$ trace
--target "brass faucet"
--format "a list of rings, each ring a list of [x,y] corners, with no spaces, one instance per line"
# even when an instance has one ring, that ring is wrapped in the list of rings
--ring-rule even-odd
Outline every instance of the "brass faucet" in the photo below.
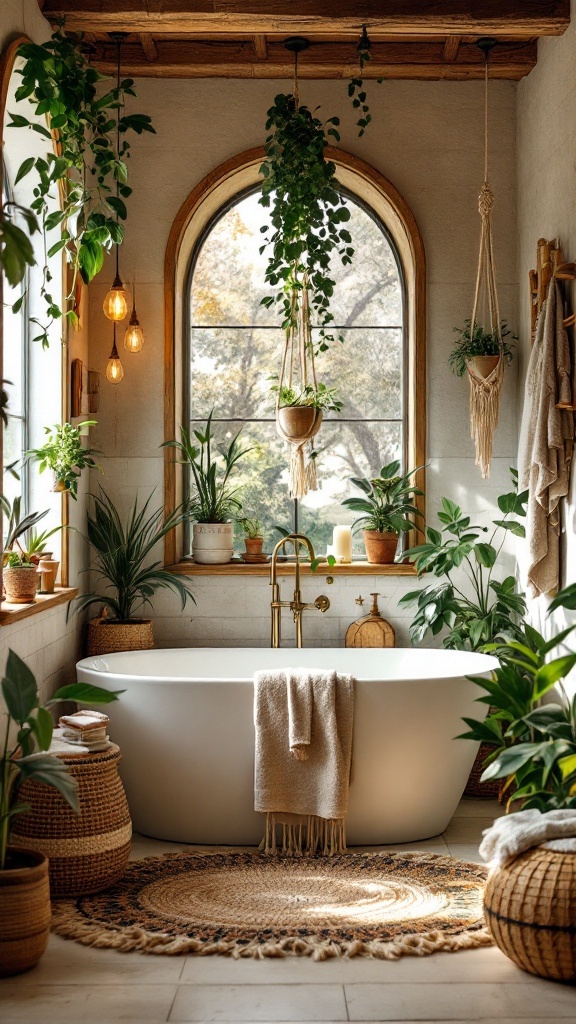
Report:
[[[311,604],[302,602],[300,587],[300,557],[299,553],[302,546],[306,548],[311,562],[315,559],[314,549],[310,541],[305,535],[296,533],[282,538],[276,545],[272,554],[270,573],[270,584],[272,588],[271,611],[271,648],[279,648],[281,639],[281,608],[288,608],[292,611],[296,629],[296,642],[297,648],[302,648],[302,614],[304,610],[316,609],[324,613],[330,606],[330,601],[325,595],[321,595]],[[295,587],[292,601],[281,601],[280,596],[280,586],[277,580],[277,562],[279,550],[287,543],[291,543],[294,549],[295,557]]]

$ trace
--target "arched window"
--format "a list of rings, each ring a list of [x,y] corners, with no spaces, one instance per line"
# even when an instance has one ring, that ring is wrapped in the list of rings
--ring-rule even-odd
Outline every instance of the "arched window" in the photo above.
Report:
[[[260,151],[254,151],[217,170],[189,196],[174,225],[167,251],[167,298],[166,393],[169,397],[166,412],[166,438],[174,437],[180,423],[197,430],[212,410],[216,439],[224,443],[241,429],[243,442],[254,446],[235,477],[245,509],[262,521],[269,544],[280,536],[271,529],[275,525],[307,532],[319,553],[331,542],[333,525],[353,520],[340,503],[353,492],[349,477],[377,475],[384,464],[398,458],[405,471],[424,464],[425,402],[425,362],[424,257],[419,233],[408,208],[390,183],[360,161],[334,150],[330,154],[337,164],[337,176],[351,214],[350,228],[356,253],[351,266],[344,267],[336,260],[332,269],[336,285],[331,307],[342,343],[336,340],[317,360],[318,379],[336,388],[344,407],[341,414],[326,413],[317,439],[319,488],[295,504],[288,496],[287,457],[284,444],[276,435],[270,377],[278,373],[283,341],[277,310],[263,306],[260,299],[271,293],[264,280],[267,253],[259,254],[267,211],[258,203]],[[178,477],[172,455],[166,465],[167,500],[170,504],[186,493],[186,481]],[[172,562],[189,554],[189,539],[185,534],[167,543],[166,560]],[[354,545],[357,558],[363,555],[361,539]]]
[[[5,412],[7,421],[3,433],[2,463],[4,474],[2,492],[11,503],[18,493],[22,495],[24,508],[28,506],[27,468],[21,468],[22,453],[28,448],[28,335],[27,308],[25,299],[16,313],[12,308],[23,293],[28,291],[28,274],[21,285],[12,288],[6,278],[3,283],[3,364],[2,373],[9,399]],[[2,205],[14,211],[14,196],[7,168],[3,161],[2,174]],[[11,213],[15,224],[21,226],[18,217]]]

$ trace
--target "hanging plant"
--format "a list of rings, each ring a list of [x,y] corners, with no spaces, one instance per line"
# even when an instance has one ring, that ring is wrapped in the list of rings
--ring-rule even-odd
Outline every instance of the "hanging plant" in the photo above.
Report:
[[[471,337],[471,320],[467,318],[464,322],[464,328],[453,328],[454,332],[459,336],[449,357],[449,362],[453,373],[459,377],[465,376],[469,361],[475,361],[481,369],[487,365],[482,360],[494,360],[503,357],[509,364],[513,357],[512,347],[518,340],[508,327],[507,321],[501,319],[500,326],[500,333],[494,329],[487,330],[480,324],[476,323]],[[509,343],[504,339],[510,338]]]
[[[8,127],[34,130],[55,146],[45,157],[29,157],[22,163],[15,180],[15,185],[33,170],[37,177],[31,208],[39,218],[44,239],[44,261],[41,294],[47,306],[47,322],[32,318],[39,330],[34,339],[47,348],[50,326],[62,316],[77,324],[74,302],[77,276],[88,284],[101,270],[106,252],[124,240],[124,224],[127,214],[125,200],[131,193],[126,162],[131,153],[127,133],[154,132],[149,115],[124,113],[126,96],[135,96],[132,79],[126,78],[102,95],[98,85],[107,78],[91,66],[81,49],[82,36],[65,34],[61,23],[46,44],[24,43],[17,52],[26,61],[20,73],[23,82],[16,92],[17,101],[28,99],[35,107],[35,116],[46,117],[47,127],[13,112]],[[72,271],[64,311],[52,293],[48,259],[63,250]],[[47,233],[59,225],[61,229],[60,238],[48,249]],[[50,209],[59,195],[60,209]],[[21,297],[13,308],[17,312],[22,302]],[[122,141],[117,148],[117,131]]]
[[[358,137],[362,137],[372,118],[367,103],[367,95],[364,87],[363,76],[364,68],[371,58],[370,54],[371,44],[365,24],[362,29],[362,34],[357,46],[357,52],[359,64],[359,75],[351,77],[348,87],[348,94],[352,101],[352,105],[358,116],[356,124],[358,128]],[[377,83],[382,84],[383,79],[379,78]]]

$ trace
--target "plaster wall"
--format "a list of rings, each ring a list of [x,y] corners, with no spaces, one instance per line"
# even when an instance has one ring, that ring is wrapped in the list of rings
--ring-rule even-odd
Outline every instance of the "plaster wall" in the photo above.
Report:
[[[357,140],[344,82],[305,82],[301,87],[302,101],[313,107],[320,103],[323,117],[338,113],[342,119],[342,148],[366,160],[394,183],[411,207],[424,237],[428,271],[428,516],[435,512],[442,494],[455,499],[474,515],[492,513],[497,495],[510,488],[508,470],[516,456],[515,369],[507,373],[490,479],[483,482],[476,467],[469,432],[467,383],[452,376],[446,362],[454,339],[452,328],[471,315],[479,233],[477,199],[483,168],[482,83],[389,82],[368,87],[373,122],[363,139]],[[223,80],[184,81],[143,79],[136,83],[138,96],[129,109],[151,114],[157,134],[134,140],[130,162],[131,200],[120,264],[124,281],[137,280],[139,317],[147,337],[141,355],[123,354],[125,377],[118,387],[103,381],[95,443],[105,453],[103,485],[123,507],[154,490],[159,503],[162,498],[163,335],[164,255],[171,224],[187,195],[208,172],[231,156],[263,143],[266,111],[276,92],[286,89],[286,82]],[[177,599],[163,596],[155,602],[156,633],[160,644],[260,644],[268,642],[267,579],[195,579],[196,607],[180,615]],[[516,85],[499,81],[491,87],[491,177],[496,196],[495,243],[503,315],[516,327],[516,192],[515,163]],[[398,629],[398,642],[406,643],[410,616],[397,610],[398,596],[414,586],[414,579],[348,577],[329,587],[332,609],[324,616],[309,614],[305,628],[308,643],[342,644],[345,626],[360,614],[354,598],[375,590],[383,595],[382,609]],[[114,274],[111,259],[91,289],[91,365],[104,372],[112,341],[112,327],[102,314],[102,300]],[[319,592],[316,581],[305,585],[306,601]]]

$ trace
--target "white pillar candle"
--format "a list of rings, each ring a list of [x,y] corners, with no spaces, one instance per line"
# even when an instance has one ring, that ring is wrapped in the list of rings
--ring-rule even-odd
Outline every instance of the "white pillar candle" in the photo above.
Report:
[[[344,563],[350,563],[352,560],[352,530],[351,526],[345,525],[336,525],[333,531],[333,545],[336,558]]]

